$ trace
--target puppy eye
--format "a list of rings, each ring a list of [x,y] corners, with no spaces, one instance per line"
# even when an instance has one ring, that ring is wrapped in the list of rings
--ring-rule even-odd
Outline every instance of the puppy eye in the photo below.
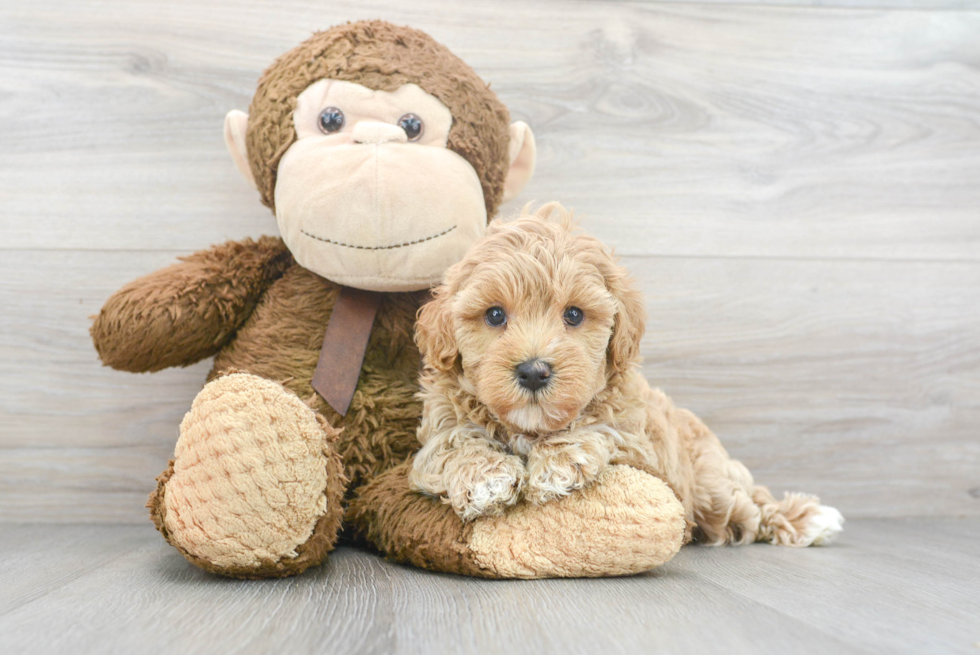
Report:
[[[410,113],[401,117],[398,122],[398,126],[402,128],[405,132],[409,141],[416,141],[421,137],[424,132],[424,123],[417,115]]]
[[[564,321],[568,326],[575,327],[581,325],[584,319],[584,313],[579,307],[570,307],[565,310],[563,317]]]
[[[318,126],[321,132],[328,134],[336,133],[342,129],[345,123],[345,118],[343,112],[339,109],[335,107],[328,107],[321,111],[318,118]]]
[[[492,327],[499,327],[505,325],[507,317],[504,309],[498,306],[494,306],[487,310],[485,314],[485,319],[487,324]]]

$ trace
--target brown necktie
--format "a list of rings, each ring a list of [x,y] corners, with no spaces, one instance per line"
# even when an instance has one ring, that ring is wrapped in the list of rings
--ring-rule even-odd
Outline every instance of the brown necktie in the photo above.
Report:
[[[342,416],[346,414],[356,388],[372,328],[382,296],[379,292],[367,291],[341,286],[324,337],[317,366],[312,377],[312,387],[330,406]]]

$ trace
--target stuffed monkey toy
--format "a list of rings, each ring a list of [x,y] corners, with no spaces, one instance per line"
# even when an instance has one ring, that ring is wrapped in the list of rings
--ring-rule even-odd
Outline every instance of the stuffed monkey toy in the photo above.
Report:
[[[124,286],[107,301],[90,330],[102,363],[125,372],[150,372],[214,357],[213,370],[180,426],[174,456],[147,502],[152,520],[168,542],[193,564],[213,573],[242,578],[291,576],[323,561],[341,537],[372,546],[389,558],[429,569],[485,577],[601,576],[635,573],[661,564],[677,552],[685,533],[683,510],[671,490],[655,476],[629,467],[613,467],[589,489],[548,505],[517,505],[501,515],[463,522],[448,505],[410,490],[407,478],[421,412],[417,380],[421,357],[412,337],[416,315],[430,289],[482,234],[501,203],[517,195],[534,171],[535,143],[527,124],[510,121],[507,109],[471,68],[423,32],[378,21],[350,23],[320,32],[279,58],[261,77],[248,114],[234,110],[226,117],[225,140],[237,167],[275,215],[281,236],[231,242],[204,250]]]

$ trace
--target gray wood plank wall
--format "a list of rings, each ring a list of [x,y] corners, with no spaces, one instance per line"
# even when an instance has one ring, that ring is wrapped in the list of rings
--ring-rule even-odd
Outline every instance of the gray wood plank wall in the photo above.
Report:
[[[539,172],[507,214],[528,200],[559,200],[576,209],[588,229],[618,249],[646,292],[650,324],[644,347],[649,378],[706,419],[761,481],[775,488],[813,491],[851,516],[980,515],[980,24],[980,5],[962,0],[863,0],[682,4],[507,0],[492,3],[390,2],[105,2],[98,5],[50,0],[0,3],[0,495],[0,521],[144,521],[143,499],[173,448],[178,422],[202,383],[207,364],[140,377],[101,369],[87,336],[88,318],[122,283],[218,241],[275,232],[274,220],[240,179],[224,152],[220,128],[226,110],[245,107],[264,66],[314,30],[347,20],[376,16],[425,29],[470,63],[538,136]]]

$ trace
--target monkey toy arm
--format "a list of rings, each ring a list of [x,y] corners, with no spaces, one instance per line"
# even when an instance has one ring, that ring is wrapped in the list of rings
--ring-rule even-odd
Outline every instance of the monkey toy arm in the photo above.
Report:
[[[232,241],[182,258],[180,262],[133,281],[111,296],[96,318],[90,332],[102,362],[115,369],[133,372],[149,372],[175,366],[186,366],[217,353],[229,340],[249,316],[267,287],[284,273],[294,260],[280,238],[262,237],[257,240]]]

